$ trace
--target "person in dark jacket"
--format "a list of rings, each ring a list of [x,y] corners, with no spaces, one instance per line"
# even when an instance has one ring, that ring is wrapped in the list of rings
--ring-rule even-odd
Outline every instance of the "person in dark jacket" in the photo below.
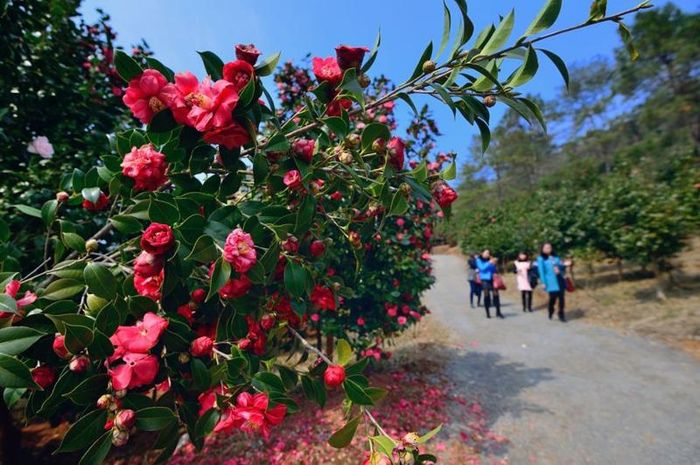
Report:
[[[477,299],[477,306],[481,305],[482,286],[480,281],[478,268],[476,262],[478,255],[474,253],[468,260],[467,274],[470,287],[470,295],[469,299],[471,308],[475,308],[474,303],[474,297],[478,298]]]
[[[487,318],[491,318],[490,309],[492,304],[496,307],[496,317],[503,319],[504,317],[501,312],[498,290],[494,288],[493,280],[494,276],[497,272],[496,264],[496,260],[492,258],[489,250],[485,249],[477,259],[476,262],[482,284],[482,287],[484,295],[484,305]]]
[[[548,307],[548,313],[549,319],[552,319],[557,301],[558,303],[558,316],[561,322],[566,322],[565,311],[565,302],[566,282],[565,277],[566,267],[572,262],[568,261],[562,261],[554,252],[552,245],[549,243],[544,243],[541,248],[541,252],[537,259],[537,267],[540,280],[545,290],[549,294]]]

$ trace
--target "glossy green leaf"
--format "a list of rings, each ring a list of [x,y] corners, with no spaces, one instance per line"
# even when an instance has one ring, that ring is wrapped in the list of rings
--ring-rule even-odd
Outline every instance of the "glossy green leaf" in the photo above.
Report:
[[[142,73],[141,66],[131,57],[121,50],[117,50],[114,55],[114,64],[117,71],[124,81],[128,82]]]
[[[143,431],[158,431],[165,428],[177,420],[173,411],[165,407],[149,407],[136,411],[136,428]]]
[[[75,279],[66,278],[57,280],[48,285],[41,297],[50,300],[61,300],[68,299],[81,292],[84,290],[85,286],[83,282]]]
[[[217,55],[212,52],[208,51],[197,52],[201,58],[205,68],[206,72],[214,81],[218,80],[222,78],[223,68],[223,62]]]
[[[66,433],[57,451],[58,452],[71,452],[84,449],[92,444],[104,434],[104,425],[107,419],[108,411],[98,409],[90,412],[82,416],[72,424],[70,428]]]
[[[19,360],[11,356],[0,353],[0,387],[13,388],[24,388],[37,387],[33,380],[30,372],[27,366]]]
[[[112,432],[111,430],[106,432],[95,442],[89,448],[82,457],[78,465],[102,465],[112,446],[111,438]]]
[[[110,221],[116,229],[120,232],[124,234],[132,234],[140,232],[142,230],[142,226],[141,222],[137,219],[131,216],[127,215],[116,215],[112,217],[111,216]]]
[[[40,210],[36,208],[25,205],[14,205],[14,207],[22,213],[27,215],[41,219],[42,217],[41,210]]]
[[[377,37],[376,37],[374,46],[373,47],[368,58],[360,70],[364,73],[368,71],[371,67],[376,59],[377,54],[381,43],[381,31],[378,31]]]
[[[148,209],[148,214],[150,221],[163,224],[174,225],[180,218],[179,212],[176,206],[170,203],[156,199],[152,199]]]
[[[532,46],[528,46],[527,53],[524,62],[513,74],[508,81],[508,85],[514,88],[523,85],[531,80],[535,75],[538,69],[539,65],[536,51]]]
[[[532,35],[547,29],[553,25],[557,19],[561,10],[562,0],[546,0],[545,3],[539,13],[528,27],[522,37],[524,37]]]
[[[88,288],[89,292],[105,299],[110,300],[116,296],[117,290],[117,282],[114,276],[105,265],[92,262],[86,265],[83,272],[83,276]]]
[[[443,31],[441,40],[440,45],[436,53],[436,57],[439,57],[445,49],[449,41],[450,34],[451,30],[451,13],[444,0],[443,1],[444,16],[443,25]]]
[[[408,80],[410,81],[414,79],[423,74],[423,64],[427,61],[431,59],[433,49],[433,45],[432,40],[426,48],[422,54],[412,74]]]
[[[353,379],[353,377],[349,377],[344,381],[343,386],[348,398],[354,403],[360,405],[365,405],[369,406],[374,404],[371,398],[365,393],[364,388]]]
[[[231,268],[229,263],[221,257],[215,262],[215,264],[210,283],[208,295],[206,300],[209,301],[226,283],[230,279]]]
[[[483,55],[489,55],[500,50],[503,47],[510,36],[514,25],[514,10],[511,10],[507,16],[503,19],[495,29],[489,40],[483,47],[480,53]]]
[[[361,419],[362,419],[362,415],[358,415],[347,422],[343,427],[332,434],[328,441],[329,445],[338,449],[346,447],[351,443]]]
[[[593,0],[590,7],[589,19],[587,20],[590,22],[599,20],[605,17],[607,8],[607,0]]]
[[[44,333],[35,329],[23,326],[10,326],[8,327],[0,328],[0,353],[8,355],[16,355],[22,353],[30,347],[44,335]]]
[[[287,290],[293,297],[302,297],[311,286],[311,277],[308,271],[300,264],[292,260],[288,260],[284,272],[284,282]]]
[[[542,52],[551,60],[560,73],[565,83],[567,90],[569,89],[569,73],[566,65],[564,61],[556,54],[550,51],[543,49],[538,49]]]
[[[255,67],[255,72],[257,76],[266,76],[272,73],[276,67],[279,60],[281,56],[281,52],[278,52],[264,59],[259,65]]]
[[[0,294],[0,312],[15,313],[17,309],[16,300],[9,295],[2,293],[4,294]]]

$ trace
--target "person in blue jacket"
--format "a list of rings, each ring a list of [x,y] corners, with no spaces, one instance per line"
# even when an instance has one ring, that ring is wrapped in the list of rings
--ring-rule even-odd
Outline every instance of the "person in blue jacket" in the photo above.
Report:
[[[558,303],[558,316],[561,322],[565,322],[565,297],[566,287],[565,274],[569,261],[563,261],[555,254],[551,243],[544,243],[541,248],[541,252],[537,259],[537,267],[540,280],[545,290],[549,294],[548,307],[548,313],[549,319],[552,319],[557,301]]]
[[[487,318],[491,318],[490,309],[492,302],[496,309],[496,317],[503,319],[504,317],[501,312],[500,305],[500,300],[498,290],[494,288],[493,279],[494,275],[498,272],[495,264],[496,260],[492,258],[489,250],[486,248],[476,260],[476,263],[481,281],[484,298],[483,300]]]

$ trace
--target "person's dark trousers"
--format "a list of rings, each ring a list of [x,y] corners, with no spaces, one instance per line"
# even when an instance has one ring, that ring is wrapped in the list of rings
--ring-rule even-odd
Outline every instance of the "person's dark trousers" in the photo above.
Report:
[[[474,298],[476,295],[477,299],[477,306],[479,306],[481,302],[481,286],[477,283],[474,281],[469,281],[470,287],[470,305],[473,309],[474,307]]]
[[[484,300],[484,306],[486,313],[487,318],[491,318],[490,309],[492,303],[492,299],[493,289],[491,281],[482,281],[482,285]]]
[[[504,317],[501,312],[500,299],[500,297],[498,293],[494,293],[494,305],[496,309],[496,316],[499,318],[504,319]]]
[[[524,312],[528,312],[526,311],[532,312],[532,301],[533,293],[532,291],[528,291],[524,290],[526,291],[521,291],[522,305],[522,311]]]
[[[565,316],[565,290],[554,292],[549,292],[548,313],[549,319],[552,319],[557,301],[558,301],[558,316],[561,321],[566,321]]]

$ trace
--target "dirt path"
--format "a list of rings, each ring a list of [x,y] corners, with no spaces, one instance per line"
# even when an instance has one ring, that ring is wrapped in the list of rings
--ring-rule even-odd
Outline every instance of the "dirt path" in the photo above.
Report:
[[[425,299],[438,321],[449,329],[462,346],[452,358],[449,369],[455,380],[464,386],[465,394],[479,397],[491,422],[491,428],[511,440],[504,453],[510,464],[571,465],[700,465],[700,363],[685,354],[636,336],[624,336],[613,331],[574,321],[566,324],[548,320],[542,310],[528,315],[521,313],[519,306],[507,301],[504,307],[505,320],[486,319],[482,308],[470,310],[464,260],[458,256],[434,255],[434,270],[438,281]]]

